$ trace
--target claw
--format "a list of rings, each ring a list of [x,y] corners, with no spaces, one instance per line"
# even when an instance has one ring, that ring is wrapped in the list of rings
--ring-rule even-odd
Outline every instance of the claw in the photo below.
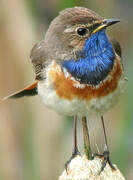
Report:
[[[78,155],[81,155],[79,151],[77,150],[79,149],[74,149],[74,152],[73,150],[72,155],[68,161],[66,162],[64,166],[65,166],[65,169],[68,175],[68,166],[72,160],[73,159]]]
[[[103,154],[94,154],[94,156],[99,156],[97,157],[103,158],[102,166],[99,174],[103,171],[106,166],[107,162],[108,163],[112,170],[116,170],[116,169],[112,163],[110,159],[110,152],[108,151],[104,151]]]

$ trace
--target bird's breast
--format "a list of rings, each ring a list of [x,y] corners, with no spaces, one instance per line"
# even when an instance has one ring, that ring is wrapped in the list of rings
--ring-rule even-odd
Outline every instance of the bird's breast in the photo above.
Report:
[[[121,64],[118,56],[116,56],[115,62],[113,67],[112,69],[108,75],[104,80],[105,81],[100,82],[98,85],[94,86],[87,84],[80,84],[80,82],[74,79],[74,77],[66,71],[63,71],[60,65],[58,64],[54,61],[52,63],[49,67],[47,71],[47,78],[48,82],[47,84],[52,86],[56,92],[57,96],[64,99],[68,100],[72,100],[75,98],[81,99],[82,100],[86,100],[88,101],[94,98],[98,98],[106,96],[111,93],[117,89],[119,80],[123,72],[122,71],[122,66]]]

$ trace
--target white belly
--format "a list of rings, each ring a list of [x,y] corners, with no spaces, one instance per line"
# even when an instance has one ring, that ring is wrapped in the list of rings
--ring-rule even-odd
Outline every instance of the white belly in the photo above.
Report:
[[[52,109],[58,113],[61,114],[69,116],[75,116],[73,115],[83,116],[102,115],[118,102],[118,98],[125,88],[125,81],[124,77],[121,77],[121,79],[119,81],[117,89],[113,92],[107,95],[106,97],[94,98],[88,101],[84,100],[80,100],[76,98],[69,100],[61,98],[57,95],[53,85],[49,85],[46,81],[40,81],[38,84],[38,93],[42,98],[44,103],[47,107]]]

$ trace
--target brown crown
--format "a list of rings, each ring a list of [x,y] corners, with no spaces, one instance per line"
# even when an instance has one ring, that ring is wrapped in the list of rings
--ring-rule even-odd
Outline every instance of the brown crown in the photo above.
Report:
[[[62,23],[63,22],[65,24],[69,24],[67,25],[78,23],[90,23],[95,20],[99,20],[103,18],[101,17],[97,14],[91,10],[87,8],[81,7],[75,7],[73,8],[69,8],[62,11],[60,13],[58,17]]]

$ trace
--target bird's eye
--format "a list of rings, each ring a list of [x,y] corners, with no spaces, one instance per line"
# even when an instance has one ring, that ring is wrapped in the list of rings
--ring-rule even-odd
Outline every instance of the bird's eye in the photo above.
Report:
[[[83,36],[85,36],[87,34],[88,30],[85,28],[78,28],[77,31],[78,35]]]

